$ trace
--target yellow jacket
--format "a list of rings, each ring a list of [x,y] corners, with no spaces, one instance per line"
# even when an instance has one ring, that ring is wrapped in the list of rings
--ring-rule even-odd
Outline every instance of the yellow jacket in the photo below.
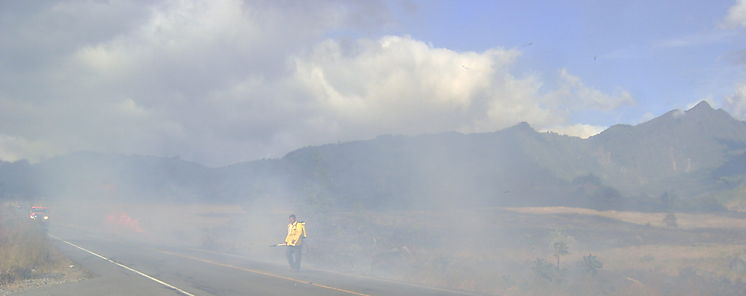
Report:
[[[289,246],[296,246],[302,244],[302,239],[308,237],[305,228],[305,222],[296,222],[294,223],[288,224],[288,233],[285,239],[285,244]]]

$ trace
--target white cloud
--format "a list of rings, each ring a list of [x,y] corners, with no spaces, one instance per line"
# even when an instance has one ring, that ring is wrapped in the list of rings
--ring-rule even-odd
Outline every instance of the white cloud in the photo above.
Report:
[[[358,126],[379,133],[412,133],[433,132],[446,130],[479,131],[492,130],[525,120],[541,126],[559,120],[539,105],[538,82],[530,77],[518,78],[511,74],[511,67],[520,54],[516,51],[498,48],[479,53],[473,52],[459,52],[433,47],[423,42],[406,37],[388,36],[377,40],[360,40],[351,44],[345,44],[332,40],[320,43],[309,55],[295,57],[297,71],[295,77],[302,87],[318,104],[319,108],[328,111],[328,115],[346,126]]]
[[[572,124],[574,125],[569,125],[550,128],[541,131],[548,132],[553,132],[558,134],[572,136],[581,138],[585,139],[598,134],[605,130],[607,128],[603,126],[588,125],[586,124]]]
[[[725,25],[729,27],[746,27],[746,0],[738,0],[736,4],[730,8],[724,22]]]
[[[746,84],[740,86],[737,90],[735,94],[724,99],[723,108],[726,110],[736,118],[742,120],[746,120]]]
[[[27,150],[23,157],[35,158],[82,149],[108,152],[177,155],[212,164],[247,160],[267,155],[278,156],[290,149],[303,145],[301,123],[289,126],[282,122],[292,121],[297,112],[291,98],[275,98],[275,93],[291,93],[286,79],[294,70],[288,66],[288,56],[337,27],[353,28],[387,22],[378,2],[350,3],[334,0],[288,5],[271,1],[222,0],[218,1],[164,1],[128,6],[125,2],[106,2],[74,1],[26,6],[0,11],[0,35],[12,37],[17,43],[0,43],[0,54],[16,58],[0,70],[0,133],[39,139],[48,149]],[[228,99],[218,97],[244,87],[254,92]],[[260,81],[267,84],[260,88],[241,86],[244,81]]]
[[[598,89],[586,86],[580,78],[570,73],[565,69],[561,69],[559,73],[559,87],[548,94],[551,102],[557,106],[570,106],[574,108],[586,108],[600,110],[612,110],[622,106],[635,104],[635,102],[631,95],[625,90],[619,89],[613,94],[607,94]]]
[[[454,130],[469,132],[491,131],[526,121],[539,128],[567,124],[567,115],[573,111],[583,109],[610,110],[634,102],[630,94],[623,90],[612,96],[587,86],[577,77],[564,70],[559,73],[560,87],[546,94],[541,91],[542,84],[538,77],[530,76],[520,77],[513,74],[513,67],[520,54],[517,50],[496,48],[481,52],[458,52],[433,46],[408,37],[390,36],[375,40],[362,40],[352,43],[345,43],[329,40],[318,45],[308,55],[296,57],[297,72],[296,77],[304,89],[320,104],[319,108],[331,112],[330,116],[341,125],[360,127],[371,135],[378,133],[418,133]],[[587,129],[578,135],[588,134],[591,129]]]
[[[18,36],[53,36],[63,50],[34,51],[34,43],[0,44],[0,53],[28,54],[15,68],[0,68],[0,86],[0,136],[0,159],[35,158],[78,150],[165,155],[171,155],[215,165],[270,156],[274,158],[300,146],[374,137],[383,133],[410,134],[456,130],[466,132],[494,131],[526,120],[539,130],[558,126],[557,131],[578,136],[590,135],[597,127],[570,122],[571,113],[584,110],[610,110],[633,102],[631,95],[620,89],[611,95],[587,85],[578,77],[562,69],[556,77],[559,87],[546,90],[540,76],[516,74],[514,67],[521,53],[516,49],[495,48],[480,52],[458,51],[442,48],[405,36],[328,40],[326,34],[338,28],[349,30],[386,21],[386,15],[372,2],[329,1],[283,6],[279,1],[162,1],[146,9],[128,9],[130,18],[111,18],[111,25],[97,15],[115,16],[110,10],[122,9],[122,3],[85,8],[88,2],[64,2],[38,14],[62,19],[73,11],[89,11],[73,26],[11,26],[30,31],[12,32]],[[106,29],[92,37],[80,32],[97,25]],[[34,18],[18,18],[28,22]]]
[[[742,120],[746,120],[746,83],[742,83],[737,88],[734,94],[724,99],[723,108],[736,118]],[[733,27],[742,28],[746,27],[746,0],[738,0],[736,4],[729,9],[728,14],[725,19],[724,24],[729,27]],[[731,55],[731,58],[734,64],[739,65],[743,65],[743,56],[742,52],[737,52]]]

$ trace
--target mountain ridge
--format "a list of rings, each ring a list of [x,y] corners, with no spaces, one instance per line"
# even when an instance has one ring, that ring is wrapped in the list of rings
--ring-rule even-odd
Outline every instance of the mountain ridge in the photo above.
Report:
[[[457,199],[462,205],[481,206],[567,205],[600,208],[622,208],[663,209],[667,207],[696,208],[715,199],[724,207],[739,196],[722,197],[746,184],[745,171],[737,169],[746,157],[746,123],[735,119],[722,109],[714,109],[704,101],[685,111],[674,110],[638,125],[615,125],[588,139],[536,131],[526,121],[495,132],[467,134],[452,132],[412,136],[384,135],[371,139],[304,147],[290,152],[280,158],[245,162],[214,168],[176,158],[145,156],[121,156],[91,153],[70,154],[27,166],[24,175],[32,174],[35,183],[27,184],[26,191],[0,182],[0,195],[46,195],[135,196],[146,200],[245,201],[261,198],[279,197],[332,207],[417,207],[446,205]],[[661,196],[676,196],[679,201],[676,205],[662,203]],[[13,175],[11,165],[1,164],[0,174]]]

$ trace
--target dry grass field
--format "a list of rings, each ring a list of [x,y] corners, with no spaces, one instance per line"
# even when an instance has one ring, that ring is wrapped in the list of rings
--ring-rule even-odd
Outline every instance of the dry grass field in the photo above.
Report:
[[[666,227],[663,221],[667,213],[634,212],[630,211],[602,211],[582,208],[560,207],[526,207],[524,208],[504,208],[507,210],[518,213],[545,215],[570,214],[594,216],[607,218],[624,222],[642,225],[649,225],[659,227]],[[739,217],[727,216],[716,214],[682,213],[676,213],[678,228],[685,229],[704,229],[708,228],[719,229],[746,229],[746,214]]]
[[[561,207],[501,208],[453,209],[438,211],[361,211],[295,212],[306,222],[310,236],[304,259],[307,267],[406,281],[426,285],[498,295],[743,295],[746,290],[746,216],[739,213],[698,214],[674,213],[675,222],[666,221],[667,213],[620,212]],[[269,208],[240,205],[186,205],[161,205],[114,206],[87,216],[104,222],[94,223],[70,220],[71,225],[102,225],[97,231],[113,237],[183,245],[190,247],[238,254],[261,260],[283,263],[284,257],[282,250],[266,247],[284,238],[286,218],[291,211],[280,207]],[[565,245],[565,252],[558,252],[555,245],[558,241]]]

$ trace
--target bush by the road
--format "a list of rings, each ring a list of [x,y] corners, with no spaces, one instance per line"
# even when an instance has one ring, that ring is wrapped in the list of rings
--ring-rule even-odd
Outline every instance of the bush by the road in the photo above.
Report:
[[[48,271],[50,267],[56,264],[56,257],[50,245],[43,227],[37,225],[31,220],[27,219],[22,215],[6,208],[0,208],[0,255],[0,286],[4,286],[19,280],[29,278],[41,272]]]

